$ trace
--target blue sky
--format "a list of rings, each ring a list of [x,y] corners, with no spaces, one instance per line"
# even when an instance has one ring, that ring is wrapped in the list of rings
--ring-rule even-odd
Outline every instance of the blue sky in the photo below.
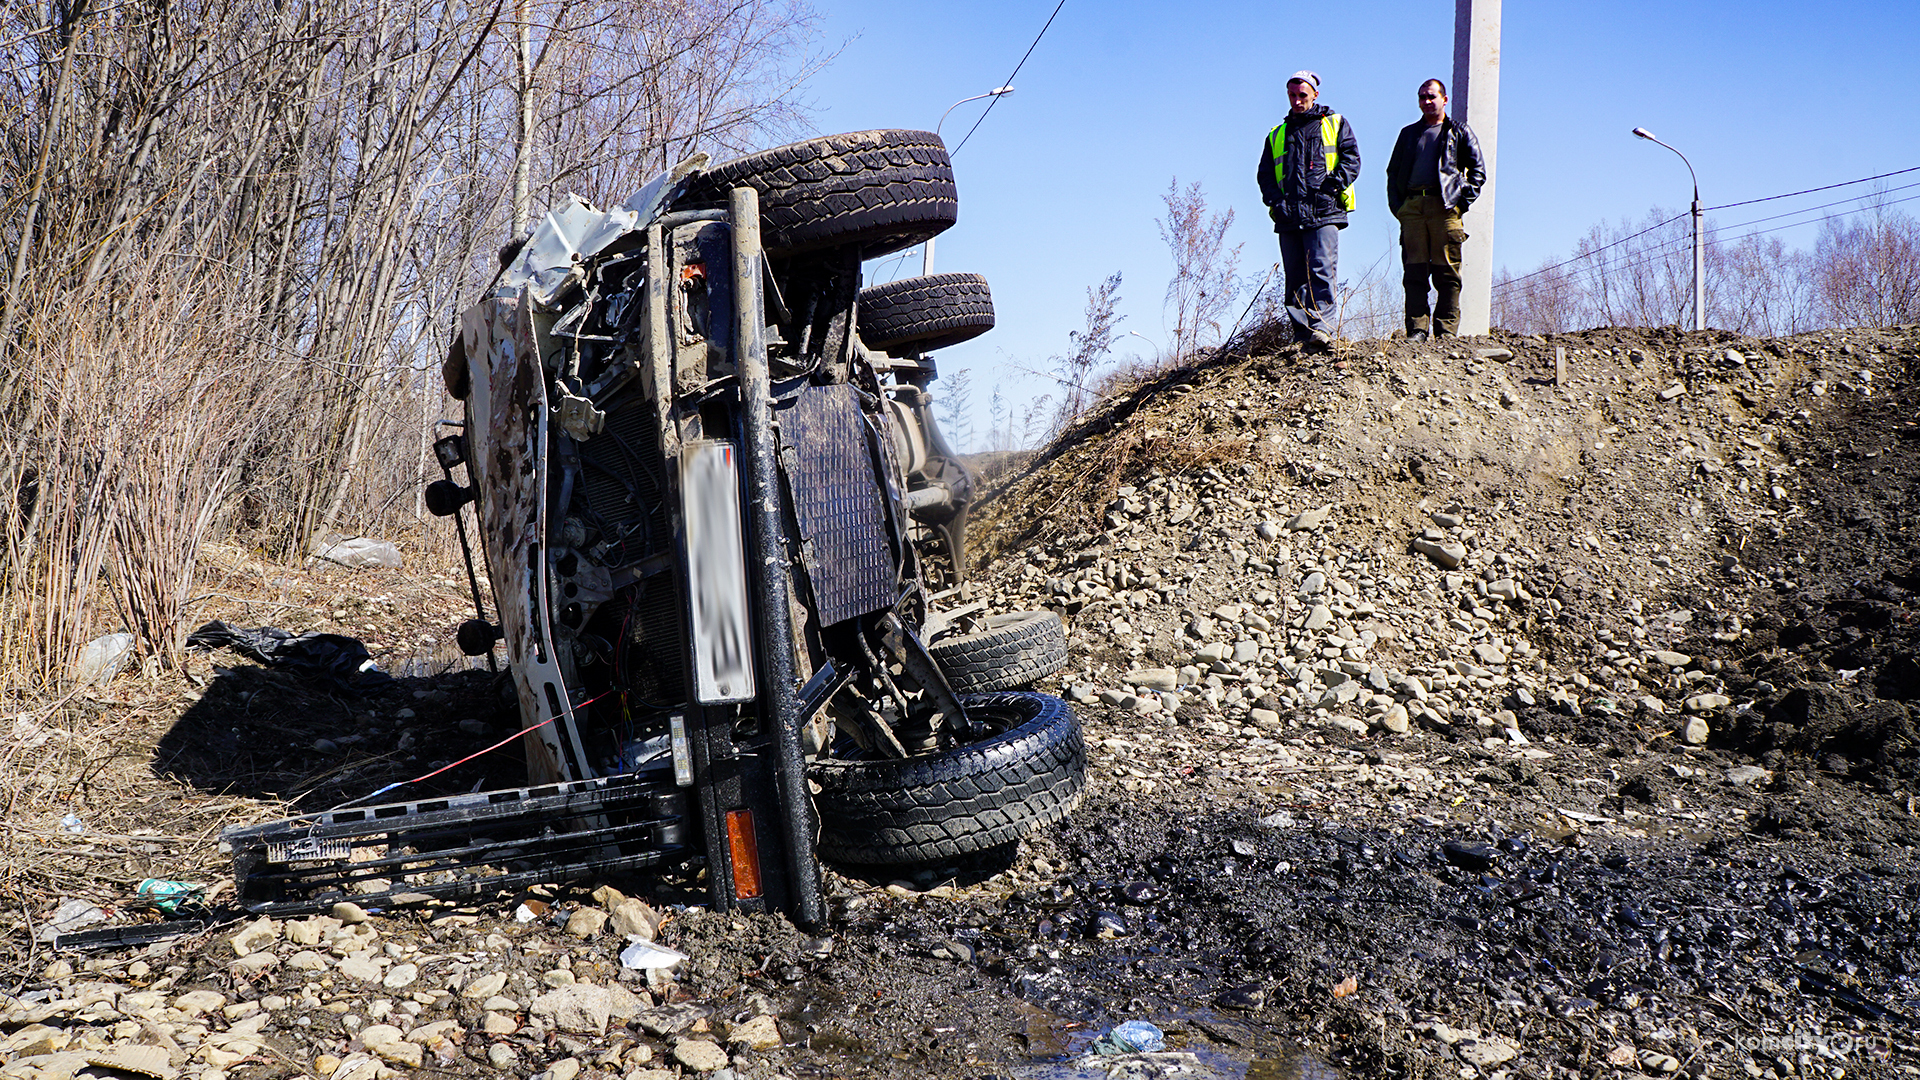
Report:
[[[1284,76],[1302,67],[1321,73],[1323,102],[1350,118],[1362,146],[1360,208],[1342,238],[1342,278],[1352,278],[1389,254],[1396,234],[1385,205],[1383,172],[1397,129],[1417,118],[1415,87],[1429,75],[1451,81],[1454,4],[1355,0],[1335,5],[1210,2],[1170,4],[1068,0],[1018,78],[955,157],[961,221],[937,241],[935,270],[985,273],[993,289],[999,325],[990,334],[938,354],[942,373],[970,369],[977,436],[985,435],[987,398],[996,385],[1015,407],[1053,389],[1041,372],[1082,324],[1087,290],[1117,270],[1124,275],[1121,329],[1163,344],[1169,337],[1162,301],[1172,265],[1155,226],[1170,181],[1201,182],[1214,209],[1233,208],[1243,270],[1257,279],[1278,256],[1253,180],[1263,134],[1285,113]],[[1516,0],[1504,6],[1495,263],[1521,273],[1564,253],[1599,220],[1641,220],[1655,205],[1678,213],[1691,197],[1686,167],[1671,152],[1629,134],[1642,125],[1689,156],[1708,206],[1784,193],[1920,165],[1908,90],[1919,67],[1920,3],[1854,0],[1824,3]],[[842,51],[809,88],[820,131],[932,126],[951,103],[1002,84],[1058,0],[904,3],[893,0],[819,0],[823,46]],[[1859,189],[1715,214],[1723,225],[1863,192]],[[979,116],[984,100],[955,108],[941,132],[953,149]],[[917,256],[869,264],[869,282],[919,273]],[[1811,243],[1812,226],[1780,234],[1791,244]]]

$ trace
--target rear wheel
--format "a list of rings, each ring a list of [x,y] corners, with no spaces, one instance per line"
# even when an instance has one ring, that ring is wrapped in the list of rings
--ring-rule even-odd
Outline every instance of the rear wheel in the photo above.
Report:
[[[830,248],[855,247],[864,259],[900,250],[931,238],[957,221],[957,197],[947,151],[936,133],[908,130],[875,130],[820,137],[723,162],[693,179],[680,207],[723,206],[731,189],[745,185],[759,192],[763,247],[770,255],[783,256]]]
[[[1021,688],[1065,668],[1069,656],[1064,629],[1059,617],[1050,611],[1029,611],[990,616],[983,630],[942,638],[929,645],[929,651],[956,693],[980,693]]]
[[[995,320],[991,295],[985,278],[975,273],[951,273],[909,278],[870,287],[859,292],[858,326],[861,340],[870,348],[891,352],[928,352],[970,340],[993,328]]]
[[[1035,693],[1006,693],[962,698],[968,716],[990,733],[980,741],[941,752],[904,759],[822,759],[809,768],[821,821],[818,854],[827,859],[863,865],[910,865],[978,853],[1014,843],[1040,827],[1064,819],[1077,803],[1085,784],[1085,750],[1077,720],[1061,699]]]

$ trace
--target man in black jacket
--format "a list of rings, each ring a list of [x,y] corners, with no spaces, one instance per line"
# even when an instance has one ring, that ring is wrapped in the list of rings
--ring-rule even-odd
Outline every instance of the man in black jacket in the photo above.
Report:
[[[1418,93],[1422,119],[1401,130],[1387,167],[1387,191],[1390,207],[1400,221],[1404,273],[1406,329],[1409,340],[1425,340],[1429,335],[1428,280],[1438,295],[1431,314],[1431,333],[1444,338],[1458,332],[1461,281],[1461,245],[1467,237],[1462,219],[1486,181],[1484,162],[1477,139],[1467,125],[1448,117],[1446,86],[1437,78],[1421,83]]]
[[[1324,321],[1334,310],[1333,288],[1337,277],[1338,230],[1347,226],[1347,211],[1354,208],[1352,187],[1360,172],[1360,154],[1352,129],[1344,118],[1317,103],[1319,77],[1311,71],[1299,71],[1286,82],[1291,109],[1285,120],[1271,131],[1263,147],[1257,179],[1278,238],[1285,278],[1286,302],[1296,322],[1296,333],[1310,349],[1321,352],[1331,347],[1332,337]]]

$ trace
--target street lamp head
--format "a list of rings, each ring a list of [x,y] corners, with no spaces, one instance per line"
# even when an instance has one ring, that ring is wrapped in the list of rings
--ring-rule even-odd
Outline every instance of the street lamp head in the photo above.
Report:
[[[1011,85],[1006,85],[994,89],[989,92],[989,96],[998,96],[1014,92],[1015,87]]]
[[[1653,134],[1643,127],[1636,127],[1632,129],[1632,133],[1640,138],[1658,142],[1657,138]]]

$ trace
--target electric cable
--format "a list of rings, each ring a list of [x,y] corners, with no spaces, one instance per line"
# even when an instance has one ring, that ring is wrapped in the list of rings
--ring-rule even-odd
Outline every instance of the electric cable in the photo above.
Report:
[[[1510,287],[1580,261],[1592,258],[1605,251],[1663,227],[1689,215],[1690,211],[1671,217],[1628,236],[1617,239],[1606,245],[1498,284],[1496,288]],[[1702,213],[1767,202],[1845,187],[1920,171],[1920,165],[1890,172],[1793,192],[1702,208]],[[1729,228],[1742,228],[1748,225],[1841,205],[1856,199],[1842,199],[1834,202],[1743,223]],[[1920,185],[1916,183],[1890,189],[1897,191]],[[1911,200],[1903,199],[1879,205],[1895,205]],[[1776,229],[1747,235],[1760,235],[1765,232],[1780,231]],[[1780,228],[1795,227],[1802,222]],[[1746,239],[1742,236],[1734,239]]]
[[[1053,12],[1022,58],[1001,86],[1012,86],[1016,77],[1065,4],[1066,0],[1060,0]],[[997,94],[989,99],[989,104],[953,151],[949,151],[949,159],[960,151],[1003,95]]]

